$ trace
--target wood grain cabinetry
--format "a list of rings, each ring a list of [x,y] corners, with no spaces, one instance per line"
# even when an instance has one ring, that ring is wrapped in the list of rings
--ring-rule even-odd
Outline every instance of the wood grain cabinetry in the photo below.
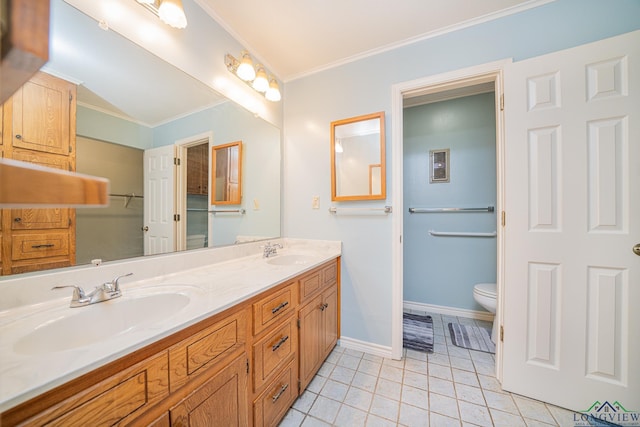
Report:
[[[169,395],[168,358],[167,352],[164,351],[91,386],[80,392],[47,409],[25,422],[24,425],[71,426],[89,425],[94,426],[111,426],[117,424],[126,424],[127,421]]]
[[[40,72],[25,84],[3,105],[2,112],[3,119],[2,148],[4,157],[67,171],[75,171],[76,85]],[[3,209],[2,222],[3,245],[2,274],[10,274],[75,265],[75,210],[70,208],[50,208],[44,209],[25,208],[21,209]]]
[[[90,426],[117,425],[165,427],[176,426],[276,426],[316,372],[335,344],[339,334],[339,299],[338,260],[333,260],[302,276],[281,284],[224,311],[58,387],[0,414],[3,426]]]
[[[339,321],[339,308],[338,266],[337,262],[331,262],[317,269],[300,279],[301,299],[299,314],[299,344],[300,348],[299,363],[300,391],[305,389],[337,342],[340,328]]]
[[[186,398],[170,410],[170,426],[175,427],[199,427],[222,426],[248,426],[247,399],[247,387],[246,360],[244,356],[240,356],[219,372],[215,374]]]

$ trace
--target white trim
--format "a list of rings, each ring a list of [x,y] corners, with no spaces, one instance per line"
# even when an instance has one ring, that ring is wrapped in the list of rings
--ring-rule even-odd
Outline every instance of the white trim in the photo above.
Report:
[[[391,358],[392,354],[391,347],[362,341],[355,339],[342,336],[339,341],[338,345],[344,348],[360,351],[370,354],[386,358]]]
[[[499,101],[503,93],[503,70],[513,61],[510,59],[497,61],[392,85],[391,142],[392,170],[391,185],[393,197],[392,205],[399,214],[392,216],[392,353],[394,358],[401,357],[402,351],[403,274],[403,249],[402,244],[404,204],[403,200],[403,101],[405,97],[474,84],[484,81],[495,81],[495,89],[496,101]],[[504,256],[503,244],[504,240],[503,229],[500,223],[501,213],[504,207],[504,181],[503,170],[504,137],[502,113],[499,106],[500,102],[496,102],[497,193],[496,219],[498,253],[497,260],[498,313],[502,312],[501,293],[503,276],[502,272]],[[502,345],[498,343],[496,351],[498,374],[501,374],[501,355]]]
[[[435,305],[409,301],[404,301],[403,306],[405,311],[409,310],[412,312],[441,314],[445,315],[468,318],[478,320],[488,321],[492,322],[494,318],[494,314],[484,311],[479,311],[459,308]]]
[[[283,82],[286,83],[353,62],[372,56],[406,46],[418,42],[437,37],[477,25],[507,16],[515,14],[553,2],[554,0],[533,0],[491,13],[462,22],[393,43],[376,48],[351,56],[313,68],[307,71],[287,76],[283,76]],[[221,24],[221,17],[211,16],[226,29],[228,26]],[[200,4],[204,2],[201,0],[195,0]]]

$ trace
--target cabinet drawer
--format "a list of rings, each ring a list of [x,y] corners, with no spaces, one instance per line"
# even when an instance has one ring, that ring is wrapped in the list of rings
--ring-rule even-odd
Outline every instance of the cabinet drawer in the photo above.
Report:
[[[287,314],[292,313],[297,304],[297,282],[294,282],[281,290],[270,294],[259,301],[253,304],[253,333],[256,335],[280,319],[283,319]]]
[[[169,391],[168,374],[168,361],[167,352],[165,351],[155,356],[137,364],[79,393],[44,411],[34,418],[25,422],[28,425],[67,426],[75,425],[109,426],[122,422],[129,416],[158,402],[168,395]]]
[[[169,349],[170,367],[170,387],[172,392],[183,386],[191,378],[217,363],[224,359],[232,357],[244,351],[246,340],[246,321],[247,315],[246,310],[242,310],[203,330],[182,341]]]
[[[61,233],[33,234],[14,234],[12,237],[12,260],[16,260],[34,259],[51,257],[69,255],[69,232],[63,232]]]
[[[290,315],[290,319],[258,341],[252,346],[254,373],[254,392],[258,390],[271,379],[275,372],[285,364],[288,358],[296,352],[297,348],[297,337],[296,318]]]
[[[322,285],[321,270],[317,270],[301,279],[300,278],[300,283],[301,301],[303,301],[307,298],[313,295],[321,289]]]
[[[324,287],[337,282],[337,275],[338,267],[336,261],[332,261],[331,263],[322,268],[323,283]]]
[[[297,397],[297,382],[296,384],[297,372],[295,360],[292,358],[290,362],[281,373],[254,402],[254,424],[256,427],[265,426],[273,426],[277,425]]]

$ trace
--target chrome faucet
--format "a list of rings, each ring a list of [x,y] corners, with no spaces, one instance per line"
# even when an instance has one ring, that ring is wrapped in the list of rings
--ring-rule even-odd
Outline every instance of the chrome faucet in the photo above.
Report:
[[[52,289],[72,288],[74,289],[70,306],[71,308],[80,307],[113,299],[121,296],[122,294],[119,285],[119,279],[133,275],[133,272],[115,277],[116,278],[97,287],[89,293],[86,293],[81,287],[74,285],[62,285],[53,287]]]
[[[269,257],[277,255],[277,250],[278,248],[282,249],[283,247],[280,243],[272,244],[268,241],[267,244],[263,246],[264,250],[263,254],[263,258],[269,258]]]

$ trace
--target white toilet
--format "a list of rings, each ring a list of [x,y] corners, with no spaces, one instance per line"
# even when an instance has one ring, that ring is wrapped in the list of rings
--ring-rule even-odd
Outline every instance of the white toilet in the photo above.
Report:
[[[474,286],[473,294],[475,301],[488,311],[495,315],[497,304],[497,287],[496,283],[479,283]],[[498,325],[496,321],[496,316],[494,316],[491,339],[494,343],[496,343],[498,335],[497,329]]]

